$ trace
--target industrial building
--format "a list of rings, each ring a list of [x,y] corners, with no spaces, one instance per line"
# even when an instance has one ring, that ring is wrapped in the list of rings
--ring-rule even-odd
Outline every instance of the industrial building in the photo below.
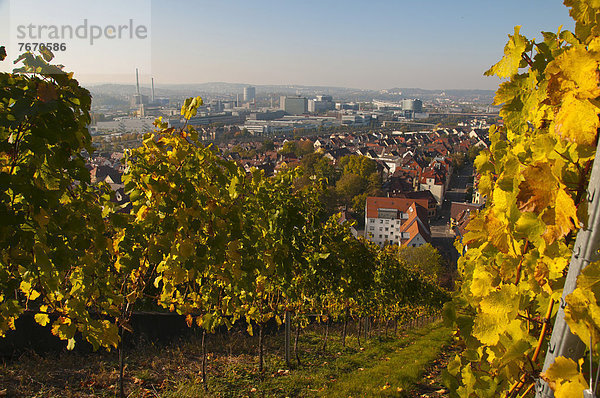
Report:
[[[418,112],[422,112],[423,106],[422,101],[418,99],[405,99],[401,101],[401,104],[402,110],[407,111]]]
[[[308,101],[306,97],[294,96],[281,96],[280,99],[280,105],[281,109],[285,111],[287,114],[294,115],[300,115],[308,113]]]
[[[394,102],[379,100],[373,100],[372,102],[375,107],[380,110],[398,110],[407,111],[413,113],[419,113],[423,111],[423,104],[421,100],[417,99],[404,99],[399,102]]]
[[[339,121],[335,118],[331,117],[285,116],[279,119],[273,120],[247,119],[241,127],[246,129],[254,135],[263,136],[290,133],[297,129],[303,129],[307,130],[312,129],[317,129],[320,127],[326,128],[339,125]]]
[[[370,114],[346,114],[341,116],[341,125],[367,126],[370,124],[372,119]]]
[[[308,112],[313,113],[317,113],[324,112],[335,109],[335,104],[332,97],[327,95],[317,95],[315,100],[312,99],[308,101]]]

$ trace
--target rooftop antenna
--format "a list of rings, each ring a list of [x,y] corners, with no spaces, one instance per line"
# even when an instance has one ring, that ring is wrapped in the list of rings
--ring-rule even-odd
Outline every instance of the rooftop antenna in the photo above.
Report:
[[[136,68],[136,82],[137,92],[138,96],[140,94],[139,79],[138,72],[138,68]]]
[[[152,76],[151,80],[152,84],[152,101],[154,104],[155,100],[155,95],[154,84],[154,80]]]

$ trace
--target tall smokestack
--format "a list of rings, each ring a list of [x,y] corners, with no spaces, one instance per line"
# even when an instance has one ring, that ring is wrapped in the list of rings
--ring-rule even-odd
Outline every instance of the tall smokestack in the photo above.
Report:
[[[152,85],[152,101],[154,104],[155,100],[155,95],[154,84],[154,80],[153,78],[151,79]]]
[[[137,92],[138,96],[140,94],[139,79],[138,73],[138,69],[136,67],[136,82]]]

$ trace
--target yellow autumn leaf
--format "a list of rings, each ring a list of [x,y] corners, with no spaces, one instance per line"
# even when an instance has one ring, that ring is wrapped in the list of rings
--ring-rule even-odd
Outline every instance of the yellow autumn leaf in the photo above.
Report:
[[[554,128],[555,134],[564,139],[578,144],[589,145],[594,145],[598,128],[600,127],[600,122],[598,118],[598,113],[599,109],[586,99],[577,99],[574,92],[569,92],[563,97],[561,107],[556,116]]]
[[[30,291],[28,299],[31,301],[33,301],[37,299],[40,295],[41,294],[37,291],[32,289]]]
[[[569,295],[566,298],[567,305],[565,309],[565,317],[567,322],[573,333],[577,335],[583,342],[590,342],[590,332],[594,341],[598,341],[600,337],[600,307],[598,303],[600,299],[600,262],[593,262],[586,267],[579,275],[577,279],[577,288]]]
[[[136,217],[136,221],[140,221],[143,220],[148,212],[148,206],[144,205],[142,205],[137,212]]]
[[[547,224],[546,230],[543,236],[548,244],[567,235],[574,228],[579,225],[576,208],[573,200],[569,194],[562,189],[557,189],[555,205],[545,211],[542,217],[543,221]]]
[[[473,336],[484,344],[493,345],[497,343],[500,335],[504,332],[509,324],[511,319],[514,319],[517,314],[520,295],[516,286],[512,284],[505,284],[496,290],[491,292],[485,297],[480,302],[479,308],[480,312],[475,319],[473,331]]]
[[[570,358],[561,357],[557,357],[554,362],[546,372],[541,375],[543,379],[547,381],[555,393],[555,398],[570,398],[578,396],[582,396],[583,390],[588,388],[588,385],[583,375],[579,370],[578,364]]]
[[[519,33],[520,29],[520,26],[514,26],[514,35],[508,35],[509,40],[504,49],[504,55],[502,59],[488,70],[485,73],[486,76],[496,75],[501,78],[511,77],[517,73],[521,60],[522,54],[527,47],[528,42],[526,38]]]
[[[46,326],[50,321],[50,319],[48,315],[46,314],[39,313],[34,316],[35,321],[42,326]]]
[[[552,172],[550,167],[547,163],[539,162],[525,168],[522,173],[524,179],[519,186],[519,192],[517,196],[517,204],[520,210],[526,212],[533,212],[540,214],[553,201],[556,189],[558,188],[558,182]]]
[[[471,293],[476,297],[481,297],[487,295],[493,288],[493,276],[490,272],[483,270],[476,270],[473,275],[473,279],[470,286]]]
[[[485,229],[488,233],[489,239],[494,246],[499,250],[504,253],[508,253],[510,248],[509,247],[509,242],[510,236],[507,232],[507,224],[501,221],[491,212],[486,215],[485,219],[486,223],[485,225]]]
[[[565,0],[564,5],[571,8],[570,13],[569,11],[570,16],[578,22],[578,31],[576,31],[578,37],[583,40],[588,37],[591,32],[592,28],[597,26],[596,20],[600,6],[600,2],[597,0],[588,0],[584,1],[580,0]]]
[[[582,45],[568,49],[559,55],[555,60],[548,64],[546,72],[551,75],[550,80],[550,85],[558,85],[559,90],[553,90],[554,94],[559,94],[561,90],[574,90],[578,92],[577,97],[582,99],[587,98],[593,98],[597,97],[599,92],[598,83],[598,60],[596,55],[590,52]]]
[[[477,187],[479,191],[481,196],[487,196],[491,194],[493,182],[490,176],[488,175],[482,175],[479,180],[478,185]]]
[[[555,390],[555,398],[571,398],[580,396],[585,389],[587,388],[587,384],[582,377],[574,381],[567,381],[558,385]]]
[[[20,284],[20,288],[23,293],[28,294],[31,288],[31,284],[25,281],[22,281]]]
[[[542,376],[546,380],[558,381],[575,377],[577,376],[579,372],[576,362],[569,358],[561,357],[557,357],[554,362]]]

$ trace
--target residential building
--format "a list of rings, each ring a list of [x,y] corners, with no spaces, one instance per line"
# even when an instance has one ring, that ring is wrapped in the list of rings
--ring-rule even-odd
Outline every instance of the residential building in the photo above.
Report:
[[[366,201],[365,210],[365,237],[380,246],[388,244],[395,244],[401,246],[418,247],[430,242],[431,238],[428,221],[428,199],[412,199],[377,197],[368,197]]]
[[[427,191],[421,191],[405,192],[399,193],[395,195],[389,195],[400,198],[415,199],[427,199],[428,203],[427,210],[428,208],[428,215],[429,219],[430,219],[436,216],[438,203],[433,195],[430,191],[426,190]]]
[[[423,191],[427,190],[431,192],[439,205],[442,205],[445,196],[446,188],[446,181],[450,176],[445,174],[442,170],[437,168],[428,167],[423,170],[421,174],[419,182],[419,190]]]
[[[340,213],[340,217],[339,221],[341,224],[348,223],[350,224],[349,228],[352,235],[356,238],[361,234],[365,232],[364,231],[360,231],[360,232],[355,228],[356,226],[356,221],[350,217],[348,212],[345,210]]]
[[[450,216],[449,225],[450,229],[454,232],[456,236],[461,237],[466,233],[466,227],[472,216],[478,212],[484,206],[477,204],[466,203],[456,202],[452,202],[450,209]]]

